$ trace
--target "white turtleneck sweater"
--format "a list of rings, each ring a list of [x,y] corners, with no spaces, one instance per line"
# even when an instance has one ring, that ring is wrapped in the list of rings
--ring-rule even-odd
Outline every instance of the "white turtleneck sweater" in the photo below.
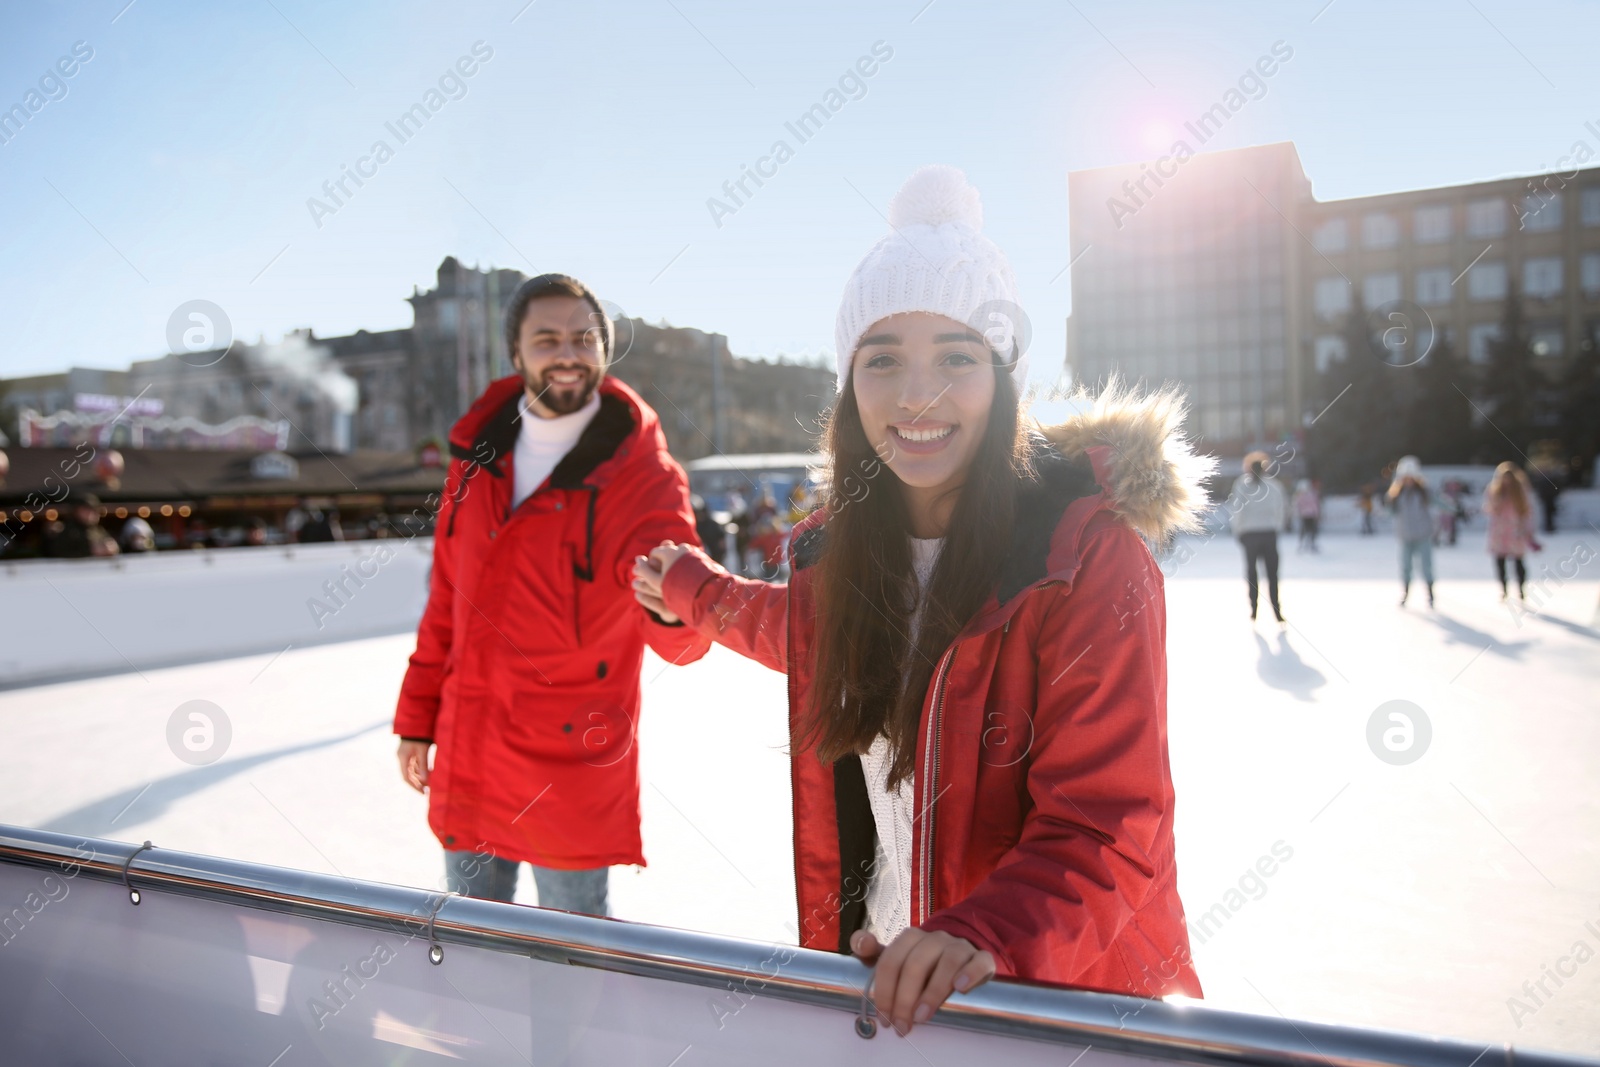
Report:
[[[583,407],[572,413],[551,418],[542,417],[528,406],[526,394],[519,400],[520,428],[513,455],[514,484],[511,507],[514,511],[545,480],[564,456],[572,449],[599,409],[600,395],[598,387]]]

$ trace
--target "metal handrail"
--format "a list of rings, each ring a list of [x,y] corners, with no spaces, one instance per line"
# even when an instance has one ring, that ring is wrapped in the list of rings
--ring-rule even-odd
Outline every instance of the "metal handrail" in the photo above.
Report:
[[[492,901],[117,842],[0,825],[0,863],[63,869],[153,892],[166,892],[357,926],[406,931],[427,949],[449,944],[473,945],[549,961],[744,992],[858,1013],[869,972],[859,961],[842,955]],[[1600,1067],[1600,1060],[1397,1033],[1266,1017],[1130,997],[997,980],[951,999],[928,1024],[1193,1063],[1302,1067]]]

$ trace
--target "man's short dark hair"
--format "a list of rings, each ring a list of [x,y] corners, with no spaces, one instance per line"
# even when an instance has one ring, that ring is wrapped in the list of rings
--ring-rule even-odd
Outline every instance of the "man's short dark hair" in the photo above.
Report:
[[[504,322],[507,358],[515,354],[521,326],[529,303],[537,299],[556,296],[576,297],[585,300],[597,315],[604,332],[604,349],[608,363],[614,347],[614,326],[595,295],[582,281],[563,274],[551,273],[532,278],[524,282],[515,292],[507,305]]]

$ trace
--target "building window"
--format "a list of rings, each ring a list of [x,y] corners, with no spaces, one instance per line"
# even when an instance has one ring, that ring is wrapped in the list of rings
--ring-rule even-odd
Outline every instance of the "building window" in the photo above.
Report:
[[[1492,357],[1491,346],[1498,339],[1500,332],[1500,325],[1491,323],[1473,325],[1468,331],[1468,357],[1470,362],[1481,364],[1488,363]]]
[[[1592,187],[1581,191],[1581,220],[1584,226],[1600,226],[1600,187]]]
[[[1547,195],[1536,192],[1525,195],[1522,199],[1519,215],[1519,228],[1532,232],[1544,232],[1560,229],[1562,222],[1562,200],[1560,192],[1552,192]]]
[[[1314,305],[1316,313],[1322,318],[1333,318],[1348,311],[1350,306],[1350,285],[1344,278],[1335,277],[1319,279],[1316,283],[1314,294]]]
[[[1401,287],[1399,274],[1394,272],[1385,272],[1366,276],[1363,280],[1363,302],[1366,309],[1374,309],[1400,299]]]
[[[1470,202],[1467,206],[1466,231],[1469,237],[1490,237],[1502,235],[1505,230],[1506,202],[1499,198],[1489,198]]]
[[[1337,335],[1322,335],[1315,338],[1313,350],[1315,370],[1320,374],[1326,372],[1334,362],[1344,360],[1347,354],[1345,338]]]
[[[1548,358],[1562,356],[1564,349],[1564,332],[1559,323],[1539,323],[1534,325],[1530,337],[1530,346],[1534,356]]]
[[[1452,295],[1452,275],[1448,269],[1435,268],[1417,271],[1415,291],[1417,304],[1431,306],[1450,303]]]
[[[1399,241],[1399,224],[1395,217],[1386,213],[1373,213],[1365,216],[1362,221],[1362,242],[1364,247],[1371,249],[1393,248]]]
[[[1468,289],[1469,297],[1474,300],[1491,300],[1504,299],[1507,292],[1507,271],[1503,261],[1480,261],[1468,271]]]
[[[1523,289],[1528,296],[1543,299],[1548,299],[1560,296],[1563,285],[1562,261],[1560,257],[1537,257],[1526,260],[1523,266]]]
[[[452,333],[457,330],[459,322],[459,315],[458,306],[455,301],[446,300],[438,303],[438,318],[439,328],[442,333]]]
[[[1344,218],[1334,218],[1324,222],[1315,229],[1313,237],[1314,248],[1322,252],[1342,252],[1346,250],[1348,241],[1347,224]]]
[[[1436,243],[1447,241],[1451,236],[1451,207],[1447,204],[1421,206],[1414,211],[1413,228],[1414,240],[1420,243]]]
[[[1588,253],[1583,255],[1580,261],[1581,284],[1585,294],[1592,296],[1600,295],[1600,253]]]

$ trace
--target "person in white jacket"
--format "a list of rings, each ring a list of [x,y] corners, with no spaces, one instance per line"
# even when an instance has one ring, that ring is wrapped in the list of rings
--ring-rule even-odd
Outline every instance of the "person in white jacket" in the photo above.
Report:
[[[1245,473],[1233,484],[1227,504],[1230,516],[1230,528],[1244,550],[1251,619],[1256,620],[1258,604],[1258,560],[1265,568],[1269,601],[1278,623],[1284,623],[1279,598],[1279,576],[1278,533],[1286,523],[1288,511],[1287,494],[1277,482],[1264,474],[1270,457],[1258,451],[1244,457]]]

